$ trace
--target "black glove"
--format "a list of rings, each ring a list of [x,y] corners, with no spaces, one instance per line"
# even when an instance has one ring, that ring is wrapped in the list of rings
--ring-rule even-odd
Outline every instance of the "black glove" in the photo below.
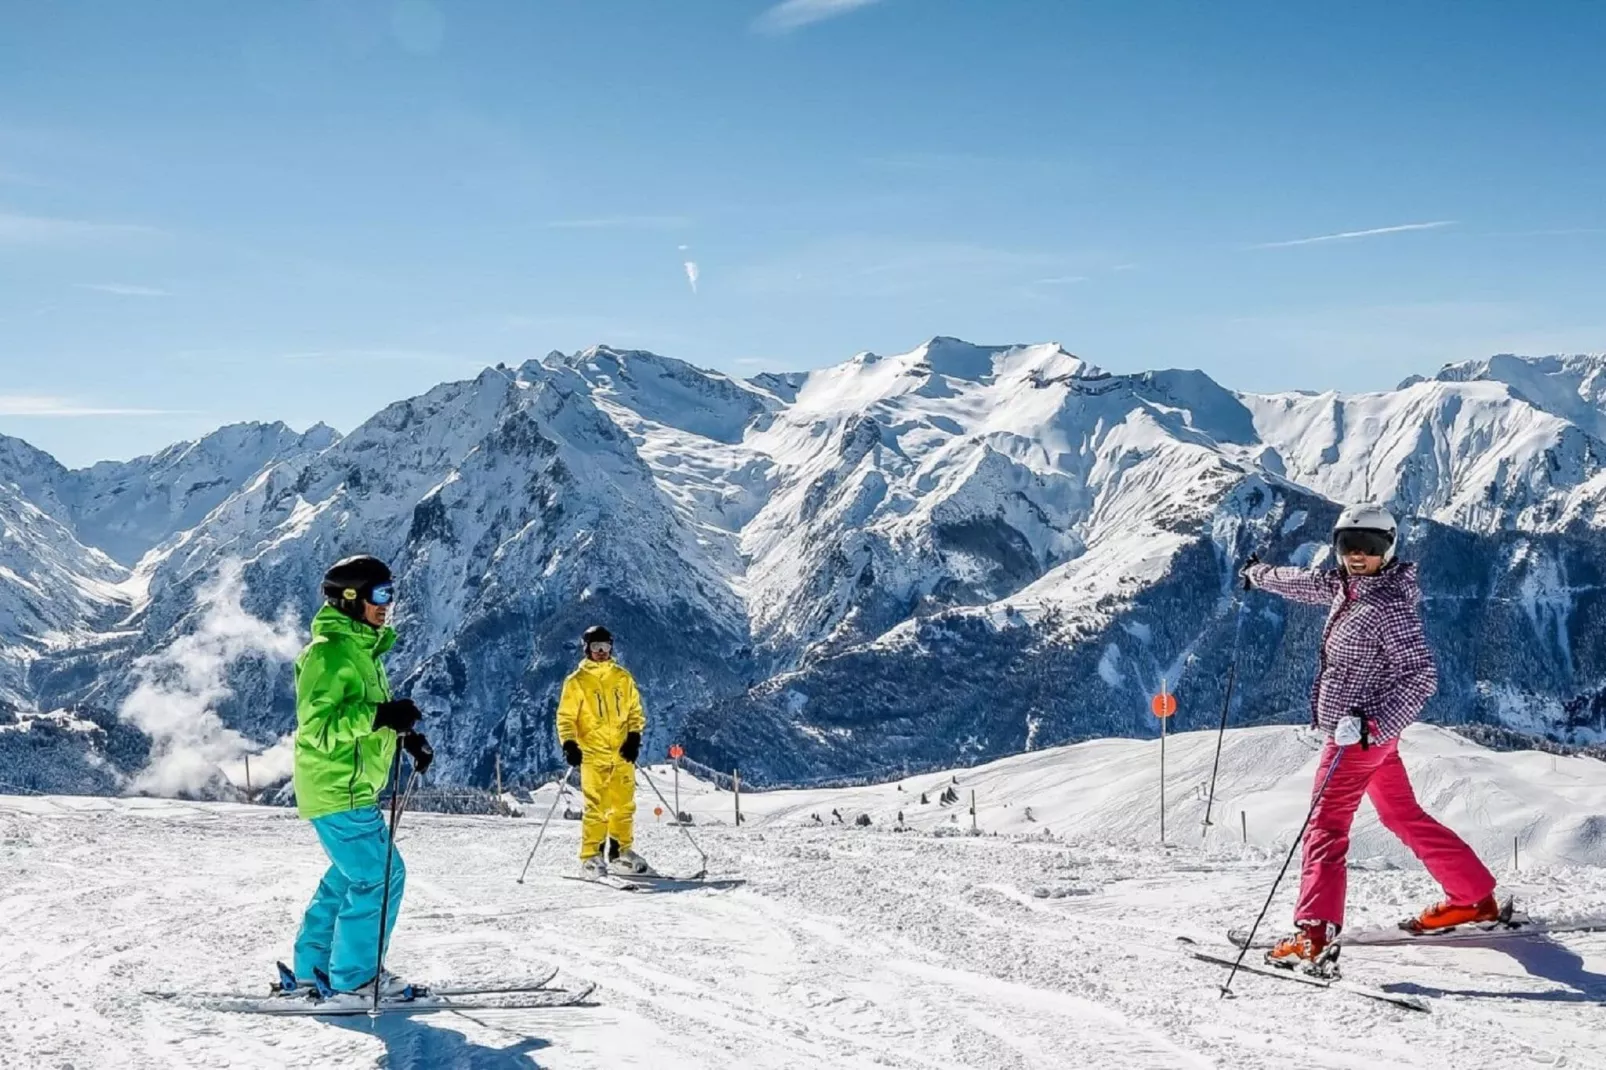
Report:
[[[410,698],[379,703],[373,721],[373,729],[389,728],[399,733],[410,733],[423,714]]]
[[[426,772],[433,760],[433,751],[425,736],[416,732],[411,732],[403,736],[403,745],[406,752],[412,759],[415,774],[421,775]]]
[[[582,763],[582,752],[577,742],[573,740],[565,740],[562,744],[562,750],[566,761],[572,767],[579,768]]]
[[[1247,591],[1252,588],[1252,583],[1248,573],[1250,568],[1260,563],[1257,553],[1251,553],[1246,560],[1244,565],[1239,572],[1243,589]]]
[[[641,743],[641,733],[632,731],[628,733],[619,750],[620,756],[629,763],[635,764],[639,756]]]
[[[1371,724],[1364,709],[1355,707],[1350,710],[1350,715],[1358,719],[1360,724],[1360,746],[1363,751],[1369,749],[1370,743]]]

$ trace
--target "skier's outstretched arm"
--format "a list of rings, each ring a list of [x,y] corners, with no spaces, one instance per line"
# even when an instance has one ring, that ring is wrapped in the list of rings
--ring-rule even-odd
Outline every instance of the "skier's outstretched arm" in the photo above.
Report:
[[[296,678],[298,735],[309,740],[320,750],[329,751],[373,732],[373,721],[377,706],[364,700],[364,685],[355,667],[343,659],[328,656],[324,647],[314,647],[307,655]]]
[[[1290,566],[1276,567],[1264,564],[1254,564],[1245,569],[1243,574],[1251,586],[1293,601],[1311,604],[1329,604],[1338,592],[1340,581],[1332,571],[1321,569],[1307,569]]]

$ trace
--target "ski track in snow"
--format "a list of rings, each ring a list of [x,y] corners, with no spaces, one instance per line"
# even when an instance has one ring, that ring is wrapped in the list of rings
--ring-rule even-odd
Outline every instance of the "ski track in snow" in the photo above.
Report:
[[[1249,974],[1238,977],[1234,1001],[1217,998],[1224,971],[1185,959],[1174,945],[1179,933],[1220,944],[1226,928],[1252,918],[1281,859],[1224,838],[1206,848],[1124,840],[969,837],[800,823],[797,815],[697,828],[714,875],[743,874],[751,883],[737,890],[632,895],[557,879],[574,865],[577,824],[556,820],[524,886],[514,880],[539,821],[408,814],[399,837],[410,879],[389,965],[422,981],[516,980],[556,964],[558,985],[597,981],[594,1007],[342,1020],[280,1020],[186,1009],[142,996],[144,989],[248,990],[268,983],[275,958],[288,958],[300,912],[324,865],[310,828],[287,810],[133,800],[0,798],[0,999],[0,1067],[86,1070],[91,1067],[696,1068],[716,1066],[1011,1070],[1032,1067],[1195,1068],[1529,1067],[1605,1065],[1606,934],[1581,934],[1468,948],[1351,948],[1345,961],[1348,977],[1427,996],[1434,1012],[1426,1016]],[[1352,925],[1378,924],[1416,909],[1437,890],[1419,868],[1351,873]],[[1529,900],[1606,913],[1606,870],[1556,865],[1502,876],[1503,888]],[[677,829],[655,825],[646,811],[638,842],[668,872],[696,866]],[[1280,927],[1292,905],[1286,883],[1266,924]]]

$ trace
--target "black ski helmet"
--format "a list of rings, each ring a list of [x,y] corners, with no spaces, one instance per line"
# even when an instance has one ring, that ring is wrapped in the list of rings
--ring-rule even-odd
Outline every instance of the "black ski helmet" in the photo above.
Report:
[[[392,573],[384,562],[370,555],[357,555],[342,559],[330,567],[323,576],[322,591],[327,602],[349,616],[358,617],[361,613],[361,606],[376,586],[392,582]]]
[[[593,642],[601,642],[612,643],[613,639],[611,634],[606,628],[599,625],[594,625],[586,630],[582,636],[582,642],[583,648],[588,649]]]

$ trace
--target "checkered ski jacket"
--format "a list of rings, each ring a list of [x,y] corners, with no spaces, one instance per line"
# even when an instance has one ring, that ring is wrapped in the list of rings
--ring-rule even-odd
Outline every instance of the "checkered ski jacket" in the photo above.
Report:
[[[1319,649],[1319,665],[1311,696],[1312,724],[1331,734],[1340,718],[1358,709],[1367,717],[1370,739],[1376,743],[1394,739],[1416,720],[1437,687],[1437,669],[1423,629],[1419,607],[1421,595],[1414,563],[1396,562],[1374,576],[1344,576],[1339,569],[1306,569],[1255,564],[1245,573],[1253,586],[1293,601],[1330,606]]]

